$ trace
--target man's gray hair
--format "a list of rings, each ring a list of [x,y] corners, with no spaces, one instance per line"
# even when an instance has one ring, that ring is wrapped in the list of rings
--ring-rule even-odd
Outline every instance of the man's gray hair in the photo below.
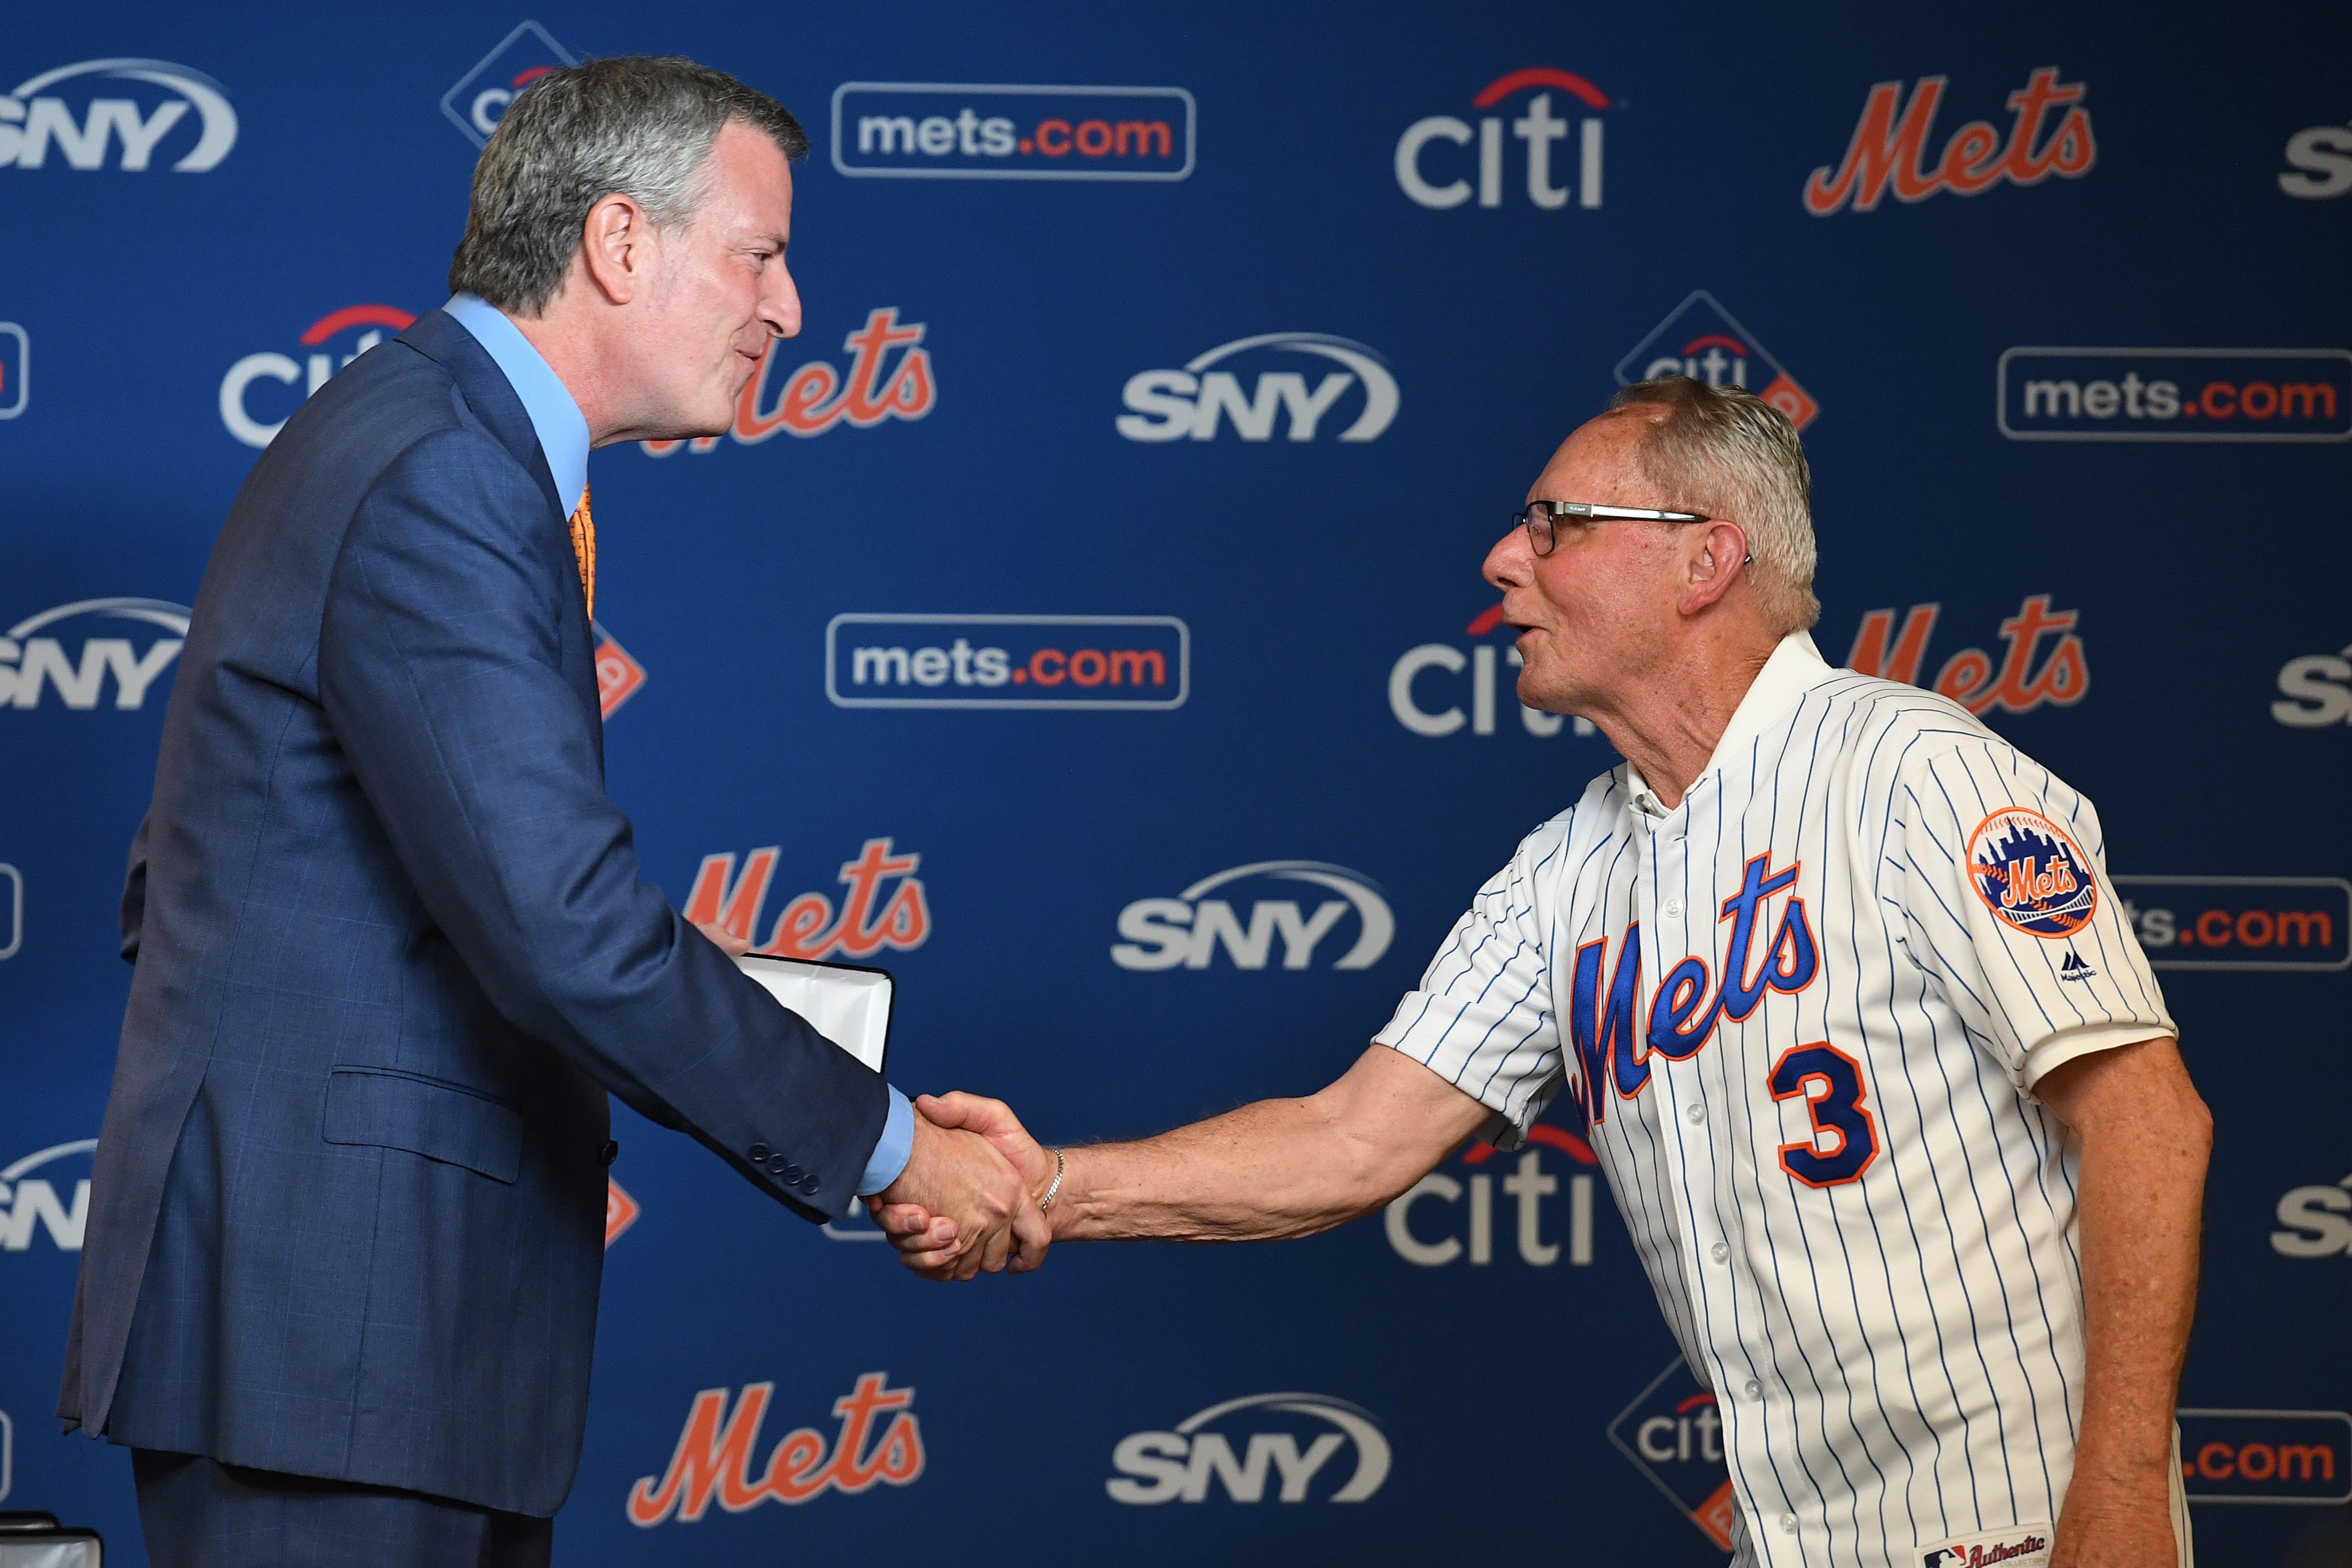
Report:
[[[781,103],[721,72],[681,57],[636,56],[595,59],[548,72],[514,99],[478,162],[467,230],[456,252],[448,279],[452,292],[471,292],[505,311],[537,316],[562,285],[592,205],[616,192],[635,199],[657,228],[673,230],[689,220],[705,193],[707,159],[722,126],[736,120],[767,134],[790,161],[805,156],[809,141],[800,123]]]
[[[1669,496],[1668,506],[1735,521],[1747,534],[1759,605],[1777,634],[1811,627],[1819,619],[1820,606],[1811,586],[1818,559],[1810,508],[1810,471],[1796,429],[1781,412],[1744,389],[1715,386],[1686,376],[1669,376],[1626,386],[1611,398],[1610,412],[1639,415],[1651,424],[1638,452],[1644,475]]]

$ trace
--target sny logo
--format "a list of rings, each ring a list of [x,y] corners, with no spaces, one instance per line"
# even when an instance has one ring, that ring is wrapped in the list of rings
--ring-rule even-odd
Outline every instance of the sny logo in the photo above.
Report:
[[[2279,188],[2291,197],[2308,200],[2333,199],[2352,191],[2352,126],[2330,124],[2313,127],[2295,133],[2286,143],[2284,157],[2294,170],[2278,173]]]
[[[0,1250],[22,1253],[30,1248],[38,1230],[45,1228],[52,1244],[60,1251],[79,1252],[83,1244],[90,1187],[89,1163],[97,1141],[85,1138],[40,1149],[0,1168]],[[68,1170],[73,1174],[69,1200],[61,1198],[58,1188]]]
[[[1224,343],[1188,361],[1182,370],[1150,370],[1134,374],[1125,384],[1122,402],[1129,412],[1114,420],[1118,434],[1131,441],[1152,443],[1213,440],[1225,419],[1244,442],[1271,441],[1279,413],[1286,415],[1287,439],[1294,444],[1313,441],[1325,416],[1351,387],[1360,384],[1364,392],[1360,410],[1337,438],[1345,444],[1375,441],[1391,424],[1401,402],[1397,383],[1378,352],[1350,339],[1309,332],[1275,332]],[[1343,369],[1324,372],[1310,392],[1306,376],[1297,371],[1261,371],[1246,398],[1234,371],[1210,368],[1235,356],[1270,350],[1336,361]]]
[[[218,410],[225,427],[236,441],[254,448],[265,448],[280,430],[294,408],[325,385],[330,377],[392,334],[404,330],[416,319],[411,312],[383,304],[358,304],[333,310],[313,322],[299,337],[299,345],[309,351],[301,361],[279,352],[263,351],[247,355],[231,365],[219,386]],[[300,390],[291,395],[273,388],[264,394],[273,418],[256,417],[250,393],[261,382]]]
[[[1995,709],[2021,714],[2045,706],[2072,706],[2087,695],[2089,681],[2084,646],[2075,632],[2078,612],[2051,612],[2051,595],[2026,597],[2017,616],[2001,622],[1998,632],[2009,646],[1997,672],[1993,659],[1983,649],[1963,648],[1944,664],[1931,688],[1978,716]],[[1897,633],[1894,609],[1881,609],[1865,613],[1845,664],[1858,673],[1914,685],[1941,608],[1939,602],[1909,607]],[[2058,637],[2047,659],[2036,667],[2034,662],[2043,638]]]
[[[1572,193],[1580,209],[1599,209],[1603,198],[1603,123],[1598,113],[1612,107],[1608,95],[1583,77],[1554,68],[1529,68],[1508,72],[1480,89],[1471,101],[1477,110],[1495,110],[1517,94],[1532,92],[1523,115],[1510,122],[1511,134],[1523,143],[1526,198],[1538,209],[1557,210],[1568,206]],[[1406,129],[1394,148],[1393,169],[1399,187],[1413,203],[1430,209],[1449,210],[1471,200],[1474,187],[1458,154],[1444,162],[1443,172],[1433,175],[1428,165],[1430,142],[1443,141],[1464,147],[1477,141],[1475,198],[1482,208],[1498,208],[1504,203],[1504,120],[1498,115],[1482,116],[1475,129],[1456,116],[1439,114],[1419,120]],[[1554,165],[1554,143],[1567,140],[1576,131],[1576,178],[1572,184],[1554,183],[1555,166],[1564,173],[1571,153],[1561,147],[1559,165]],[[1588,111],[1576,120],[1555,116],[1553,89],[1565,94],[1562,103],[1572,116],[1579,102]]]
[[[1181,620],[1166,616],[847,614],[833,617],[826,632],[826,695],[842,707],[1171,709],[1183,706],[1189,688],[1189,630]]]
[[[2269,1238],[2273,1250],[2283,1257],[2304,1259],[2352,1256],[2352,1175],[2334,1186],[2303,1186],[2289,1190],[2278,1202],[2275,1212],[2276,1222],[2286,1228],[2273,1231]]]
[[[2271,704],[2270,714],[2278,724],[2295,728],[2321,728],[2352,722],[2352,644],[2336,653],[2304,655],[2290,660],[2280,669],[2276,688],[2284,699]]]
[[[2010,95],[2006,104],[2014,117],[2006,140],[1990,121],[1970,121],[1954,131],[1934,166],[1924,162],[1931,128],[1948,78],[1940,75],[1921,78],[1906,107],[1900,80],[1874,84],[1839,168],[1817,167],[1805,184],[1801,199],[1813,215],[1830,215],[1851,204],[1854,212],[1873,211],[1890,186],[1900,202],[1915,204],[1940,191],[1973,196],[2005,180],[2023,186],[2038,183],[2053,172],[2069,180],[2087,173],[2096,159],[2084,84],[2061,84],[2055,66],[2034,69],[2025,88]],[[2042,135],[2053,110],[2065,111],[2046,139]]]
[[[120,139],[119,168],[130,172],[148,171],[163,141],[185,122],[194,130],[172,168],[180,172],[208,172],[224,160],[236,142],[239,121],[220,84],[204,74],[167,61],[139,58],[106,58],[75,63],[38,74],[0,99],[0,167],[42,168],[53,144],[72,170],[93,171],[106,167],[110,148]],[[73,81],[78,92],[100,86],[89,77],[117,84],[141,84],[136,96],[90,96],[79,123],[68,99],[45,90]]]
[[[1707,291],[1694,291],[1615,368],[1620,385],[1672,375],[1685,375],[1717,387],[1727,385],[1750,391],[1788,417],[1793,427],[1801,432],[1820,413],[1817,402]]]
[[[1475,1141],[1461,1153],[1460,1164],[1475,1171],[1467,1176],[1466,1248],[1450,1218],[1443,1239],[1427,1240],[1414,1229],[1413,1207],[1426,1198],[1458,1207],[1465,1194],[1465,1181],[1444,1171],[1432,1172],[1386,1207],[1385,1227],[1388,1242],[1398,1256],[1421,1268],[1443,1267],[1465,1258],[1472,1267],[1490,1266],[1494,1257],[1494,1176],[1476,1168],[1499,1155],[1494,1145]],[[1545,1239],[1545,1201],[1560,1194],[1560,1178],[1544,1170],[1542,1149],[1548,1146],[1584,1167],[1596,1166],[1599,1159],[1583,1138],[1560,1127],[1539,1122],[1529,1130],[1528,1147],[1517,1155],[1514,1172],[1501,1180],[1505,1196],[1516,1201],[1516,1240],[1518,1258],[1530,1267],[1549,1268],[1561,1260],[1563,1245]],[[1567,1262],[1575,1267],[1589,1266],[1592,1260],[1592,1175],[1571,1173],[1568,1186]]]
[[[664,1476],[640,1478],[628,1493],[625,1510],[631,1523],[648,1529],[674,1517],[686,1524],[701,1521],[713,1499],[729,1513],[740,1512],[768,1500],[796,1506],[831,1490],[855,1496],[883,1481],[898,1488],[912,1484],[924,1471],[926,1458],[918,1418],[910,1410],[917,1391],[912,1387],[890,1389],[885,1371],[861,1374],[852,1393],[835,1401],[832,1410],[841,1426],[831,1445],[814,1427],[798,1427],[777,1443],[764,1469],[754,1477],[752,1464],[759,1431],[775,1386],[767,1381],[746,1385],[730,1415],[726,1387],[699,1391]],[[882,1415],[891,1416],[877,1440],[875,1430]]]
[[[1716,1395],[1699,1384],[1679,1355],[1611,1423],[1606,1435],[1636,1469],[1721,1550],[1729,1550],[1737,1505],[1722,1440],[1723,1424]]]
[[[478,148],[485,145],[515,97],[533,81],[560,66],[576,65],[578,60],[535,21],[526,20],[515,28],[442,97],[442,111]]]
[[[832,100],[832,161],[840,173],[858,177],[1128,181],[1177,181],[1188,177],[1193,163],[1195,109],[1191,92],[1180,88],[1076,87],[851,82],[839,86]]]
[[[1347,1480],[1324,1500],[1332,1503],[1362,1502],[1378,1491],[1391,1469],[1391,1448],[1369,1410],[1321,1394],[1265,1393],[1231,1400],[1202,1409],[1169,1430],[1134,1432],[1116,1445],[1111,1462],[1119,1474],[1104,1483],[1111,1500],[1128,1505],[1205,1502],[1216,1485],[1235,1503],[1265,1501],[1270,1467],[1277,1481],[1277,1501],[1305,1503],[1314,1479],[1345,1446],[1354,1445],[1356,1466]],[[1261,1429],[1249,1433],[1240,1457],[1227,1434],[1204,1429],[1242,1411],[1253,1412]],[[1295,1431],[1265,1431],[1271,1416],[1315,1420],[1338,1430],[1315,1430],[1303,1451]]]
[[[14,419],[24,413],[29,399],[29,337],[23,326],[11,322],[0,322],[0,419]]]
[[[899,325],[895,306],[872,310],[862,329],[846,336],[844,350],[854,357],[845,380],[828,361],[812,361],[793,371],[772,399],[768,392],[772,369],[778,364],[782,340],[772,340],[740,393],[730,434],[740,444],[759,444],[781,432],[803,437],[817,435],[844,422],[858,429],[871,428],[888,419],[920,420],[934,409],[937,396],[929,353],[919,346],[928,329],[921,324]],[[685,446],[698,454],[714,450],[720,436],[641,442],[646,454],[664,457]],[[894,369],[888,362],[891,353],[904,350]]]
[[[2111,879],[2126,896],[2121,909],[2154,968],[2332,972],[2352,967],[2352,881],[2321,877],[2131,875]]]
[[[2098,888],[2089,858],[2063,831],[2036,811],[2006,806],[1986,816],[1972,832],[1967,854],[1971,881],[1981,901],[2002,923],[2018,931],[2045,939],[2069,938],[2087,926],[2096,907]]]
[[[793,899],[777,919],[766,942],[753,946],[754,953],[814,962],[835,954],[860,960],[883,949],[913,950],[926,942],[932,925],[924,883],[913,875],[921,862],[919,854],[894,855],[892,838],[867,839],[857,860],[842,865],[838,877],[849,889],[836,922],[830,898],[819,892],[806,892]],[[739,938],[751,941],[782,851],[779,845],[751,851],[739,878],[732,852],[705,856],[686,904],[685,917],[696,925],[718,921]],[[881,891],[885,882],[903,878],[885,899]]]
[[[115,677],[114,708],[127,710],[142,708],[149,688],[179,655],[188,632],[190,610],[172,601],[138,598],[107,598],[68,603],[24,619],[0,636],[0,703],[23,711],[39,706],[45,688],[52,687],[69,710],[96,709],[109,672]],[[169,634],[154,639],[142,653],[127,636],[89,636],[81,643],[78,663],[67,655],[65,640],[54,634],[36,635],[83,617],[157,626]]]
[[[1496,645],[1475,640],[1467,651],[1450,643],[1422,643],[1404,652],[1391,668],[1386,690],[1391,714],[1403,727],[1419,737],[1442,737],[1467,730],[1473,737],[1496,733]],[[1541,739],[1557,736],[1570,719],[1517,704],[1520,727],[1528,735]],[[1472,619],[1463,635],[1473,640],[1489,637],[1503,625],[1499,603]],[[1444,707],[1424,706],[1420,694],[1438,684],[1430,671],[1455,678],[1456,684],[1442,686]],[[1458,676],[1470,670],[1470,711],[1466,716],[1459,704]],[[1501,650],[1503,660],[1515,670],[1525,663],[1514,641]],[[1574,736],[1591,737],[1596,728],[1587,718],[1572,719]]]
[[[15,866],[0,862],[0,878],[5,878],[9,888],[5,907],[7,913],[6,941],[0,944],[0,962],[14,957],[22,948],[25,926],[25,883],[21,872]]]
[[[1254,971],[1266,968],[1276,933],[1283,941],[1282,968],[1297,972],[1310,967],[1316,949],[1352,908],[1358,921],[1357,939],[1331,967],[1343,970],[1368,969],[1384,955],[1393,936],[1394,920],[1389,906],[1371,882],[1345,867],[1309,861],[1275,861],[1239,866],[1200,880],[1175,898],[1146,898],[1128,904],[1118,915],[1118,933],[1127,940],[1111,947],[1112,959],[1121,968],[1144,972],[1210,967],[1221,943],[1236,967]],[[1205,897],[1212,892],[1254,878],[1320,886],[1342,896],[1320,902],[1310,917],[1294,898],[1254,902],[1245,929],[1228,899]]]

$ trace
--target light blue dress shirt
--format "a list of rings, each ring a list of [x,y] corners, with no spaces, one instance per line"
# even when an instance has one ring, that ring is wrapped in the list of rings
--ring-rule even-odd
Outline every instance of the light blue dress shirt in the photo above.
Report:
[[[525,336],[502,311],[476,296],[459,292],[443,308],[473,335],[507,377],[530,418],[566,516],[575,510],[585,487],[590,434],[584,416],[564,384]],[[887,1087],[889,1103],[885,1126],[857,1188],[860,1197],[877,1193],[896,1180],[910,1158],[914,1130],[912,1103],[894,1087]]]

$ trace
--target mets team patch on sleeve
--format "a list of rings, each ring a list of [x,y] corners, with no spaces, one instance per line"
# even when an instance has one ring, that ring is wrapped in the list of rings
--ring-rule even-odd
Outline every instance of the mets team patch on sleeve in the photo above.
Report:
[[[2042,1568],[2049,1561],[2052,1527],[2045,1523],[2012,1527],[2007,1530],[1948,1542],[1922,1549],[1921,1568]]]
[[[1972,833],[1969,847],[1969,873],[1979,896],[1998,918],[2016,930],[2044,939],[2068,938],[2088,925],[2097,902],[2097,887],[2088,856],[2058,827],[2036,812],[2006,806],[1985,818]]]

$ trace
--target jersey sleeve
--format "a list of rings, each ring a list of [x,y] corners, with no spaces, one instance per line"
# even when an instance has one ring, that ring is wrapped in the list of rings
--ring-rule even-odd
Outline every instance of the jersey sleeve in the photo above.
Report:
[[[2001,1064],[2021,1092],[2064,1060],[2178,1031],[2106,871],[2102,830],[2092,804],[2044,768],[1989,736],[1940,752],[1905,770],[1895,795],[1888,858],[1882,864],[1882,893],[1910,956],[1931,977],[1979,1046]]]
[[[1483,888],[1432,960],[1417,988],[1404,995],[1390,1022],[1373,1039],[1422,1062],[1495,1113],[1478,1135],[1503,1148],[1517,1147],[1561,1085],[1562,1056],[1551,1000],[1547,948],[1548,893],[1565,851],[1566,819],[1531,833],[1509,862]]]

